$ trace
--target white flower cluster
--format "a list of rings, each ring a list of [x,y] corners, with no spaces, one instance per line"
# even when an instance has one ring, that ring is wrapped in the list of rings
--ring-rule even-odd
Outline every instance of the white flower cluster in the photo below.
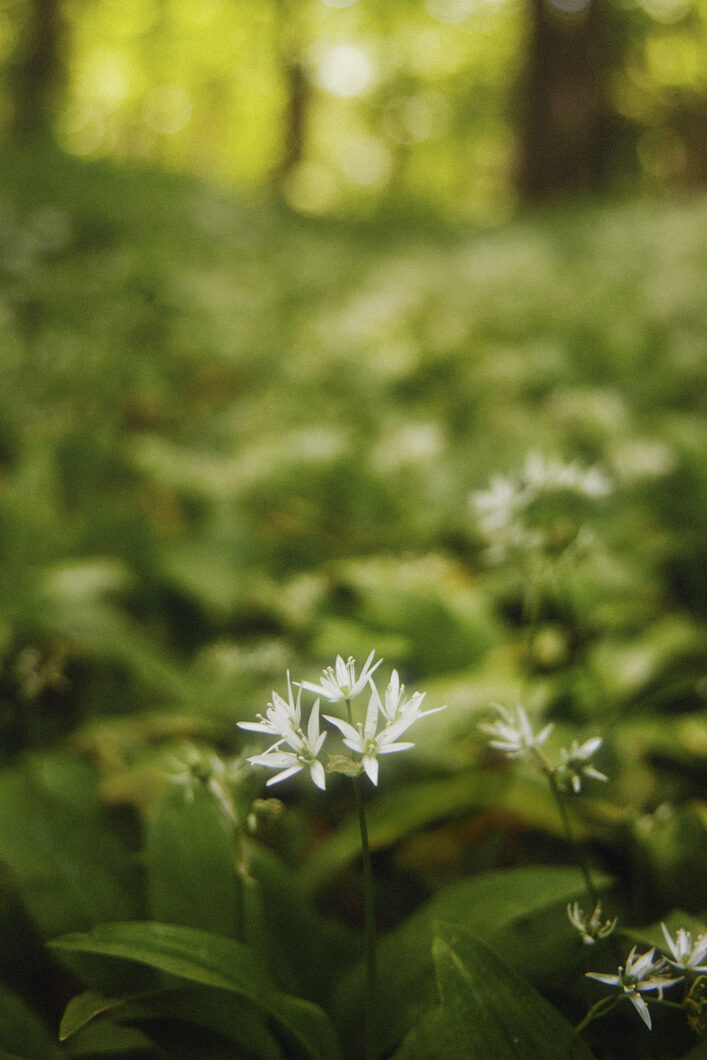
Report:
[[[474,492],[471,497],[471,504],[482,532],[489,542],[488,557],[494,561],[502,561],[511,551],[529,551],[551,546],[557,547],[558,539],[557,527],[545,525],[530,511],[541,499],[564,493],[594,501],[610,493],[613,485],[598,467],[583,469],[575,463],[566,464],[559,460],[545,457],[536,452],[530,452],[519,476],[515,480],[499,475],[493,476],[489,489]],[[578,541],[581,531],[579,526],[567,540],[567,528],[563,522],[561,540]]]
[[[567,911],[570,921],[582,936],[582,941],[587,945],[593,945],[597,940],[605,938],[612,933],[617,923],[617,919],[602,921],[602,909],[601,902],[597,902],[591,915],[588,919],[576,901],[567,905]]]
[[[597,780],[606,782],[609,778],[593,766],[589,760],[599,749],[602,743],[602,737],[594,737],[579,745],[577,740],[573,740],[570,749],[560,748],[560,763],[555,770],[555,776],[560,784],[570,784],[575,794],[580,794],[582,778],[587,777]]]
[[[550,734],[553,728],[552,723],[548,724],[538,733],[534,734],[527,714],[523,706],[518,705],[514,713],[501,705],[496,703],[495,708],[502,717],[497,721],[481,723],[479,727],[482,731],[493,737],[489,742],[490,746],[504,752],[509,758],[522,756],[540,747]]]
[[[524,707],[518,704],[514,712],[500,705],[494,705],[501,717],[496,721],[480,723],[479,728],[492,738],[489,742],[490,746],[505,753],[508,758],[525,757],[536,761],[547,775],[551,775],[555,782],[562,787],[570,786],[576,795],[580,793],[583,776],[606,782],[608,777],[593,766],[590,759],[601,747],[602,741],[601,737],[594,737],[580,744],[574,739],[570,748],[560,748],[560,763],[553,768],[546,760],[540,750],[554,727],[552,723],[546,724],[539,732],[535,733]]]
[[[288,700],[275,692],[263,718],[260,714],[256,722],[240,722],[241,728],[274,736],[275,740],[265,752],[247,759],[252,764],[278,769],[278,773],[267,781],[268,786],[281,781],[307,767],[313,783],[323,791],[326,786],[326,772],[342,772],[354,775],[365,772],[375,786],[378,781],[378,759],[380,755],[407,750],[415,744],[398,738],[419,720],[446,707],[421,710],[425,694],[417,692],[406,698],[397,670],[393,670],[382,701],[372,676],[382,661],[373,662],[375,653],[371,652],[357,677],[355,661],[338,656],[335,665],[323,671],[320,683],[299,682],[296,700],[288,672]],[[344,746],[353,756],[327,755],[322,748],[328,733],[320,730],[320,698],[332,703],[345,702],[349,708],[352,700],[367,688],[370,694],[364,720],[357,723],[327,714],[323,718],[342,733]],[[301,694],[303,690],[317,694],[305,731],[302,726]]]
[[[663,990],[676,984],[682,979],[662,974],[669,964],[662,956],[654,961],[655,947],[640,956],[636,955],[637,946],[634,946],[628,956],[625,966],[620,966],[616,975],[597,973],[586,973],[587,977],[622,990],[631,1002],[648,1028],[653,1026],[647,1003],[641,995],[647,992],[657,991],[658,998],[662,999]]]
[[[664,922],[661,926],[666,941],[665,954],[655,957],[656,947],[641,955],[637,955],[635,945],[631,950],[624,965],[618,967],[617,974],[586,973],[587,977],[618,989],[626,995],[648,1028],[652,1028],[652,1020],[648,1005],[642,994],[656,991],[658,1000],[662,1000],[663,990],[676,985],[688,975],[707,973],[707,934],[700,934],[693,944],[691,932],[679,927],[674,940]],[[569,920],[580,932],[585,943],[590,944],[610,934],[616,925],[616,919],[602,923],[601,904],[597,903],[593,914],[588,920],[576,901],[567,906]],[[682,975],[675,975],[673,970],[680,971]]]

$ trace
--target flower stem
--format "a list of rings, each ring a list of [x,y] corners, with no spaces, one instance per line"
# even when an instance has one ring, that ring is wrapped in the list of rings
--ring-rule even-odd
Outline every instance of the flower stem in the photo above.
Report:
[[[376,980],[377,976],[376,961],[376,939],[372,869],[365,813],[358,777],[353,777],[353,783],[358,812],[361,837],[365,923],[366,983],[366,1006],[365,1010],[366,1060],[373,1060],[376,1054],[375,1041],[376,1036],[375,1027]]]
[[[365,1033],[365,1060],[375,1060],[376,1052],[376,1022],[375,1018],[377,970],[376,963],[376,941],[373,878],[365,810],[361,791],[360,778],[356,776],[352,778],[358,814],[361,842],[363,877],[366,976]],[[348,719],[351,724],[352,718],[350,700],[346,699]]]
[[[586,860],[576,839],[562,791],[559,787],[553,771],[546,767],[545,770],[553,796],[557,805],[567,840],[574,852],[576,861],[582,875],[587,893],[591,902],[595,907],[598,901],[598,895],[592,879]]]
[[[624,995],[619,994],[607,998],[603,998],[592,1006],[582,1020],[575,1027],[576,1033],[581,1033],[591,1021],[599,1018],[607,1013],[612,1009],[622,1000]]]

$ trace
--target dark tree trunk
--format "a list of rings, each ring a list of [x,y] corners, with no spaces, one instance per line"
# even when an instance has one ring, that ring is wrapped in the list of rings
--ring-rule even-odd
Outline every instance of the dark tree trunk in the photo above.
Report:
[[[606,167],[605,157],[607,110],[605,89],[611,49],[607,45],[605,0],[529,0],[531,16],[528,66],[523,87],[524,97],[521,103],[521,125],[520,152],[517,181],[521,198],[526,201],[540,201],[562,196],[596,191],[601,188]]]
[[[301,64],[297,59],[293,58],[289,60],[285,70],[287,89],[287,102],[284,126],[284,149],[282,158],[278,168],[278,177],[285,177],[304,158],[307,122],[311,89]]]
[[[10,131],[16,138],[26,139],[50,131],[57,99],[64,80],[64,57],[63,23],[60,8],[60,0],[29,0],[24,28],[16,51],[10,62],[10,96],[12,107]]]
[[[278,13],[277,38],[278,57],[285,87],[286,97],[282,125],[282,149],[280,157],[272,173],[273,182],[279,196],[286,179],[304,158],[306,149],[307,130],[312,94],[311,85],[306,75],[303,59],[307,37],[307,29],[302,20],[300,0],[276,0],[276,9]]]

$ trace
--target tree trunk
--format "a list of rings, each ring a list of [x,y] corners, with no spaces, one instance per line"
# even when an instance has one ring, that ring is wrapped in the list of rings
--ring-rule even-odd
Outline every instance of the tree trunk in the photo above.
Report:
[[[301,64],[297,58],[290,58],[285,68],[285,79],[287,87],[287,101],[284,125],[284,149],[282,158],[278,167],[278,176],[281,180],[292,171],[304,157],[307,122],[311,89]]]
[[[597,191],[601,187],[606,166],[605,152],[607,111],[605,86],[608,71],[605,0],[529,0],[531,17],[528,67],[523,87],[524,99],[521,104],[521,143],[517,181],[521,199],[532,202],[580,193]]]
[[[29,0],[24,29],[16,51],[10,62],[10,96],[12,107],[10,134],[19,139],[25,139],[48,132],[51,127],[58,95],[64,80],[63,22],[60,10],[60,0]]]

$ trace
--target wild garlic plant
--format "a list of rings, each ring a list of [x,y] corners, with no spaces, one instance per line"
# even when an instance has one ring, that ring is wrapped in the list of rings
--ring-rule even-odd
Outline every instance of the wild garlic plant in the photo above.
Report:
[[[563,498],[592,502],[611,494],[613,486],[607,475],[597,467],[585,468],[531,451],[527,455],[522,471],[514,478],[499,475],[493,476],[489,488],[474,492],[469,500],[480,529],[488,543],[488,559],[493,562],[502,562],[520,553],[542,552],[556,555],[572,546],[589,544],[591,534],[583,523],[570,518],[552,502]]]
[[[609,779],[593,765],[591,759],[601,747],[602,741],[601,737],[593,737],[581,744],[574,740],[569,748],[561,748],[558,761],[553,765],[542,749],[554,727],[553,723],[546,724],[536,732],[524,707],[518,704],[513,712],[502,705],[494,705],[499,717],[479,724],[479,728],[485,735],[490,736],[489,746],[504,753],[508,758],[522,758],[538,769],[546,778],[559,812],[566,837],[575,854],[590,899],[596,908],[599,898],[586,860],[576,840],[567,807],[566,796],[570,789],[576,796],[581,793],[583,781],[587,778],[605,782]]]
[[[270,736],[274,740],[266,751],[247,758],[249,764],[278,770],[265,784],[269,787],[307,769],[315,787],[325,791],[327,774],[340,773],[351,778],[358,814],[362,857],[365,921],[366,981],[365,1044],[367,1060],[373,1060],[376,1054],[376,936],[372,868],[365,810],[360,781],[363,774],[377,787],[379,776],[379,756],[411,749],[413,742],[400,739],[417,721],[446,707],[422,709],[425,693],[415,692],[407,697],[397,671],[393,670],[381,698],[373,676],[381,664],[372,651],[357,675],[355,659],[337,656],[335,664],[323,670],[319,683],[305,681],[295,682],[296,697],[289,672],[287,676],[287,699],[274,691],[264,715],[258,715],[256,721],[238,723],[242,729]],[[322,729],[319,702],[323,699],[332,704],[344,704],[346,717],[328,713],[322,717],[332,728]],[[303,691],[317,696],[310,710],[305,729],[301,701]],[[363,695],[369,696],[365,711],[353,702]],[[335,751],[331,749],[331,739],[338,737],[340,744]]]
[[[487,559],[493,563],[509,562],[516,564],[523,578],[523,618],[528,646],[538,617],[542,595],[560,566],[584,553],[595,537],[581,517],[582,507],[606,497],[614,489],[608,477],[597,467],[585,469],[531,452],[517,478],[494,477],[489,488],[472,494],[471,503],[479,529],[488,542]],[[557,806],[564,832],[581,871],[592,911],[588,915],[577,901],[567,904],[567,915],[572,926],[578,931],[585,946],[593,946],[614,934],[619,919],[605,917],[586,857],[577,843],[568,808],[568,800],[581,794],[585,780],[606,782],[609,778],[592,763],[603,742],[599,735],[560,749],[557,759],[551,760],[544,749],[554,724],[532,724],[525,707],[519,704],[512,710],[496,704],[497,715],[478,726],[489,739],[489,746],[511,759],[522,759],[545,775]],[[692,1027],[701,1034],[707,1029],[707,934],[700,934],[693,943],[691,933],[681,926],[673,937],[663,922],[664,947],[655,946],[641,954],[635,944],[615,973],[587,972],[587,977],[616,990],[609,996],[597,1001],[576,1028],[580,1030],[612,1010],[623,999],[627,997],[648,1029],[653,1028],[647,995],[652,1003],[684,1010]],[[663,992],[682,982],[685,986],[682,1003],[663,998]]]
[[[661,927],[665,940],[665,947],[654,947],[642,954],[637,954],[637,946],[633,946],[624,964],[618,967],[616,974],[588,972],[586,977],[615,988],[616,992],[599,1000],[589,1011],[576,1029],[582,1030],[592,1021],[606,1014],[625,998],[629,1000],[648,1029],[652,1030],[652,1018],[645,994],[655,994],[650,1003],[684,1011],[693,1029],[699,1033],[704,1033],[707,1020],[707,934],[700,934],[693,943],[690,931],[678,927],[674,939],[666,925],[662,922]],[[682,1002],[664,999],[662,992],[681,983],[684,985]],[[570,918],[578,925],[571,913]]]
[[[553,728],[552,722],[541,727],[533,726],[524,707],[518,704],[513,712],[502,706],[495,706],[500,717],[480,724],[481,731],[491,737],[488,745],[511,759],[524,759],[540,771],[547,779],[558,808],[567,840],[574,851],[593,910],[588,916],[577,901],[568,904],[567,913],[570,923],[580,933],[584,945],[593,945],[611,936],[617,927],[618,918],[605,919],[590,869],[574,835],[566,803],[569,793],[580,795],[584,778],[605,782],[609,778],[592,764],[592,758],[601,748],[602,738],[593,737],[580,744],[574,739],[569,748],[561,748],[555,764],[547,757],[543,748]],[[693,943],[690,931],[680,927],[673,938],[665,923],[661,925],[666,944],[662,954],[656,946],[641,954],[635,944],[616,973],[587,972],[586,977],[615,988],[616,992],[593,1005],[577,1027],[580,1032],[593,1021],[609,1013],[623,998],[628,998],[648,1029],[652,1029],[652,1020],[645,994],[656,994],[650,1002],[686,1011],[689,1023],[701,1034],[707,1022],[707,934],[700,934]],[[681,1003],[664,999],[662,992],[684,981],[686,989]]]
[[[486,559],[492,565],[507,563],[517,567],[523,579],[523,617],[526,624],[529,645],[538,617],[543,596],[556,582],[561,571],[568,571],[594,544],[595,536],[590,517],[594,506],[613,492],[613,482],[603,470],[595,466],[586,468],[532,451],[527,454],[522,470],[514,476],[494,475],[488,488],[473,492],[469,500],[472,516],[486,543]]]

